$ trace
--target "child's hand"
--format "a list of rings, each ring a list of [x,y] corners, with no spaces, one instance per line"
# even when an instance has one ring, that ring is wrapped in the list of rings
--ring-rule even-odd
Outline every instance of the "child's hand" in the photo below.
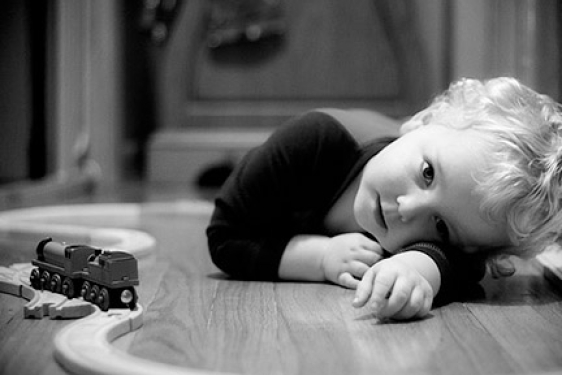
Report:
[[[429,313],[433,300],[433,289],[427,280],[416,270],[409,265],[395,258],[391,257],[378,262],[366,272],[357,289],[353,303],[353,307],[360,307],[370,304],[374,315],[380,319],[384,318],[403,319],[422,318]]]
[[[330,238],[322,260],[322,267],[326,280],[351,289],[355,289],[359,283],[359,280],[372,265],[379,261],[382,257],[383,251],[381,247],[378,243],[359,233],[347,233]]]

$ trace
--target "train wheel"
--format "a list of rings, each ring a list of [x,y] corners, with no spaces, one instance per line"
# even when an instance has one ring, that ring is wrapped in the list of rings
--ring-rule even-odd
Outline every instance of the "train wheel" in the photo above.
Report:
[[[122,303],[127,306],[132,310],[136,307],[137,297],[134,288],[127,288],[122,291],[120,297]]]
[[[90,301],[91,284],[87,281],[84,281],[84,282],[81,289],[81,297],[86,301]]]
[[[58,274],[56,273],[51,276],[50,286],[50,290],[54,293],[59,293],[61,292],[62,282],[61,276]]]
[[[110,303],[110,296],[108,291],[104,286],[100,291],[98,296],[97,303],[96,303],[100,308],[102,311],[106,311],[109,309]]]
[[[30,274],[30,282],[31,286],[35,289],[40,289],[41,285],[40,278],[40,273],[38,268],[33,268]]]
[[[93,285],[90,292],[90,297],[89,301],[92,303],[97,304],[97,300],[100,290],[98,285]]]
[[[41,275],[40,284],[40,289],[43,290],[50,290],[50,282],[51,276],[49,272],[45,270],[44,270]]]
[[[62,285],[62,294],[64,294],[68,299],[72,299],[74,297],[75,293],[75,288],[74,283],[69,277],[65,277],[65,278]]]

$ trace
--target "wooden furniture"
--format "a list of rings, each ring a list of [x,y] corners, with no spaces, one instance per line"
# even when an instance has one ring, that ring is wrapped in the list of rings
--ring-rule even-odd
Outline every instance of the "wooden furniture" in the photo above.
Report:
[[[159,125],[163,128],[245,126],[276,127],[280,120],[311,108],[338,106],[376,109],[387,114],[410,115],[412,109],[423,104],[429,94],[425,89],[424,60],[414,6],[403,0],[381,1],[361,0],[350,4],[332,0],[327,2],[316,0],[304,2],[292,0],[282,0],[283,18],[287,28],[281,40],[265,40],[256,44],[240,44],[214,50],[207,47],[206,40],[208,5],[205,1],[196,0],[183,3],[173,23],[169,39],[160,51],[158,90]]]
[[[0,180],[2,171],[20,169],[17,181],[0,186],[0,209],[11,208],[25,204],[32,205],[48,197],[56,200],[64,196],[85,194],[95,184],[115,182],[123,172],[120,164],[121,140],[121,83],[118,6],[116,2],[105,0],[94,2],[73,2],[54,0],[34,5],[11,1],[3,13],[8,44],[3,46],[5,58],[11,63],[1,67],[0,82],[5,89],[8,106],[1,109],[2,131]],[[31,62],[36,65],[37,78],[27,77]],[[14,50],[18,45],[30,47],[32,51]],[[29,32],[32,28],[35,40],[26,42]],[[29,163],[34,172],[27,172]]]
[[[407,116],[422,108],[430,98],[425,51],[422,46],[416,9],[418,5],[404,0],[381,1],[363,0],[347,3],[336,0],[280,0],[285,31],[281,37],[250,43],[240,43],[213,49],[206,46],[210,2],[197,0],[183,3],[172,25],[169,38],[159,50],[157,85],[158,128],[148,146],[148,178],[160,182],[194,181],[192,176],[208,165],[226,160],[236,161],[240,154],[257,145],[285,120],[310,109],[326,107],[347,108],[365,108],[396,117]]]
[[[74,241],[88,239],[88,233],[100,226],[139,229],[150,234],[156,241],[153,255],[140,257],[140,303],[144,309],[143,327],[114,341],[115,349],[99,357],[100,368],[107,369],[113,356],[124,350],[128,359],[137,357],[151,369],[163,369],[159,374],[173,373],[196,374],[206,370],[244,374],[483,374],[554,374],[562,370],[562,293],[545,280],[537,263],[518,263],[519,270],[515,276],[500,280],[485,279],[480,288],[464,301],[433,309],[430,318],[409,322],[379,322],[370,315],[367,309],[356,310],[351,307],[353,292],[333,285],[290,282],[249,282],[230,279],[216,269],[209,259],[204,232],[210,213],[210,204],[179,200],[160,204],[153,203],[116,205],[111,216],[107,211],[70,205],[66,216],[50,217],[37,208],[35,221],[66,225],[78,225],[86,229],[74,233]],[[0,293],[0,373],[19,374],[65,374],[53,355],[53,338],[73,321],[66,320],[31,320],[23,318],[22,307],[26,301]],[[33,243],[25,241],[21,231],[0,231],[0,266],[29,261],[34,255]],[[23,222],[27,215],[14,216],[13,222]]]

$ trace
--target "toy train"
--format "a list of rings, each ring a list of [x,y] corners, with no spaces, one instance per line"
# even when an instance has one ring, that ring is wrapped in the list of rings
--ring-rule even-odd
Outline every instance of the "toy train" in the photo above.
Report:
[[[33,288],[41,290],[47,290],[64,295],[70,299],[78,297],[97,305],[102,311],[106,311],[110,308],[129,308],[133,310],[136,306],[138,296],[134,286],[139,285],[137,260],[131,254],[121,251],[108,251],[86,245],[67,245],[57,242],[53,242],[50,237],[39,242],[36,249],[37,258],[31,262],[37,268],[33,268],[30,274],[30,283]]]

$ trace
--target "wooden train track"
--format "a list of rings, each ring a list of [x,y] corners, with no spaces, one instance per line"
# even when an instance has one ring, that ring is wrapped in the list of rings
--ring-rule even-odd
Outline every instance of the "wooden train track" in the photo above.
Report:
[[[78,319],[61,330],[54,337],[54,357],[64,369],[74,374],[122,374],[161,374],[165,375],[182,374],[186,375],[205,374],[209,372],[150,361],[130,355],[114,346],[112,342],[119,337],[132,333],[143,325],[143,306],[139,303],[135,309],[110,309],[106,312],[80,298],[69,300],[64,296],[45,291],[38,291],[29,286],[29,273],[32,267],[28,262],[0,268],[0,293],[6,293],[28,300],[24,307],[24,317],[42,319],[47,316],[51,318]],[[177,212],[197,214],[208,214],[211,208],[209,204],[197,202],[176,202],[169,204],[164,203],[143,205],[131,204],[100,204],[47,207],[8,211],[0,214],[0,239],[34,242],[48,236],[55,236],[69,243],[73,242],[94,245],[114,250],[118,249],[129,252],[139,259],[149,255],[156,245],[154,238],[147,233],[137,230],[141,214],[160,212]]]

